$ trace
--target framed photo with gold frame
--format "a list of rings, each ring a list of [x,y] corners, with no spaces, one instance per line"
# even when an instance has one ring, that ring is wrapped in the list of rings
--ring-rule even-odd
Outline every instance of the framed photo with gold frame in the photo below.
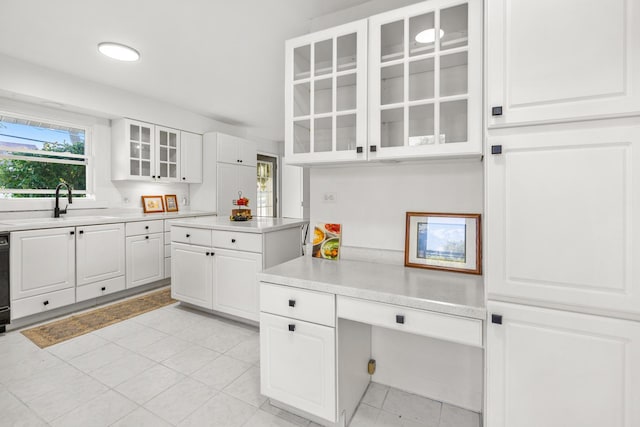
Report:
[[[482,259],[481,254],[481,214],[474,214],[407,212],[406,217],[405,252],[405,266],[458,272],[472,274],[481,274]]]
[[[164,198],[166,210],[168,212],[176,212],[180,209],[178,207],[177,196],[175,195],[165,195]]]
[[[156,195],[146,196],[142,195],[142,201],[143,209],[144,213],[150,213],[163,212],[165,211],[164,204],[163,195]]]

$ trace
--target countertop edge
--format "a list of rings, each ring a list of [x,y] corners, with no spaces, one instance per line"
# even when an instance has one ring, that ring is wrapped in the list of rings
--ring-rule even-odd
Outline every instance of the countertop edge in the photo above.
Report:
[[[263,234],[271,232],[293,228],[297,228],[309,222],[305,220],[299,220],[286,224],[267,225],[251,227],[252,224],[248,221],[237,222],[236,224],[215,224],[199,223],[187,221],[174,220],[171,225],[177,226],[213,230],[228,231],[252,233],[258,233]]]

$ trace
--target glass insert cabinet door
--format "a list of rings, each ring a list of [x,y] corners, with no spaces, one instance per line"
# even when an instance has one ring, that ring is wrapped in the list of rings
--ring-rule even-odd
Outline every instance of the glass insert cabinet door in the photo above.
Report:
[[[286,52],[285,110],[286,114],[285,145],[285,156],[288,163],[304,163],[346,161],[366,158],[366,113],[367,83],[366,79],[367,43],[367,20],[361,20],[287,41]]]
[[[132,177],[151,177],[152,173],[153,155],[154,157],[153,148],[154,138],[153,127],[136,122],[129,122],[127,131],[129,142],[129,175]]]
[[[433,0],[370,17],[369,122],[369,159],[415,156],[449,156],[482,154],[482,117],[481,97],[482,93],[482,15],[481,0],[462,1]]]
[[[153,178],[160,179],[165,178],[170,181],[174,180],[178,181],[179,147],[179,131],[172,129],[160,127],[156,126],[157,155],[157,168],[155,172],[156,176]]]

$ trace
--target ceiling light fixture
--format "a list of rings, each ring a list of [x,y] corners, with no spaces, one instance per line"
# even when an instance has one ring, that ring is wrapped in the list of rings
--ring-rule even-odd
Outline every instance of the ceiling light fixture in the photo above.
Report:
[[[421,43],[431,43],[435,42],[435,29],[431,28],[431,29],[424,30],[418,33],[415,37],[416,42]],[[444,36],[444,32],[441,28],[439,31],[439,37],[440,39]]]
[[[138,51],[128,46],[112,42],[104,42],[98,44],[98,50],[104,55],[117,60],[130,62],[139,60],[140,56]]]

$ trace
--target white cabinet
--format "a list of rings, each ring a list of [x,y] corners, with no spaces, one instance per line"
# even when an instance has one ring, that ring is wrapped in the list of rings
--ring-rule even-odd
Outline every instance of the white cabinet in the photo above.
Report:
[[[94,225],[77,227],[76,233],[77,286],[79,286],[120,276],[125,276],[125,227],[123,223],[116,224]]]
[[[160,280],[164,278],[164,228],[162,219],[155,221],[145,221],[126,224],[126,287],[130,288]]]
[[[258,295],[259,291],[256,275],[262,270],[262,254],[258,253],[221,249],[215,248],[215,256],[213,309],[252,320],[258,321],[259,301]]]
[[[640,406],[636,405],[640,397],[640,323],[636,322],[504,303],[488,303],[489,318],[487,333],[487,401],[486,425],[493,427],[634,427],[640,425]],[[502,316],[500,324],[490,322],[492,315]]]
[[[138,180],[168,182],[179,182],[180,150],[180,131],[156,125],[129,119],[120,119],[112,121],[112,180]]]
[[[208,309],[212,309],[213,280],[214,258],[212,249],[202,246],[192,245],[173,242],[171,252],[172,273],[171,280],[171,288],[172,298],[190,303]]]
[[[180,138],[180,181],[184,183],[202,183],[203,153],[203,139],[202,135],[182,131]]]
[[[535,132],[489,137],[489,145],[502,154],[487,155],[486,193],[487,197],[487,258],[486,273],[489,299],[570,305],[579,310],[604,310],[613,315],[620,311],[640,315],[640,222],[640,126],[604,127],[594,122],[575,129],[550,132]]]
[[[472,0],[465,2],[446,0],[436,0],[420,3],[374,16],[369,19],[370,42],[369,75],[369,159],[383,159],[429,157],[481,156],[482,152],[482,27],[483,12],[481,0]]]
[[[586,2],[578,0],[565,0],[561,3],[551,0],[530,2],[524,1],[505,0],[487,2],[487,85],[487,114],[489,127],[621,115],[640,112],[640,36],[640,5],[637,1],[613,0],[599,0]],[[492,115],[492,107],[502,107],[501,115]]]
[[[60,228],[12,232],[10,236],[11,243],[10,252],[10,282],[12,303],[16,300],[62,290],[75,288],[75,228],[71,227]],[[12,317],[16,318],[12,311]],[[74,303],[75,299],[69,302]]]
[[[225,163],[238,164],[255,167],[257,163],[257,147],[255,143],[241,138],[229,135],[218,133],[217,138],[217,161]]]
[[[249,199],[249,208],[256,208],[257,199],[257,174],[255,166],[249,166],[238,164],[231,164],[218,162],[217,167],[217,214],[220,216],[229,216],[234,207],[233,200],[238,199],[240,195]]]
[[[285,162],[292,164],[302,164],[349,161],[367,158],[364,149],[366,145],[367,53],[367,20],[361,20],[287,41],[286,46],[285,77]]]
[[[332,422],[336,422],[336,381],[335,328],[290,318],[260,313],[260,343],[261,393],[278,401]]]

